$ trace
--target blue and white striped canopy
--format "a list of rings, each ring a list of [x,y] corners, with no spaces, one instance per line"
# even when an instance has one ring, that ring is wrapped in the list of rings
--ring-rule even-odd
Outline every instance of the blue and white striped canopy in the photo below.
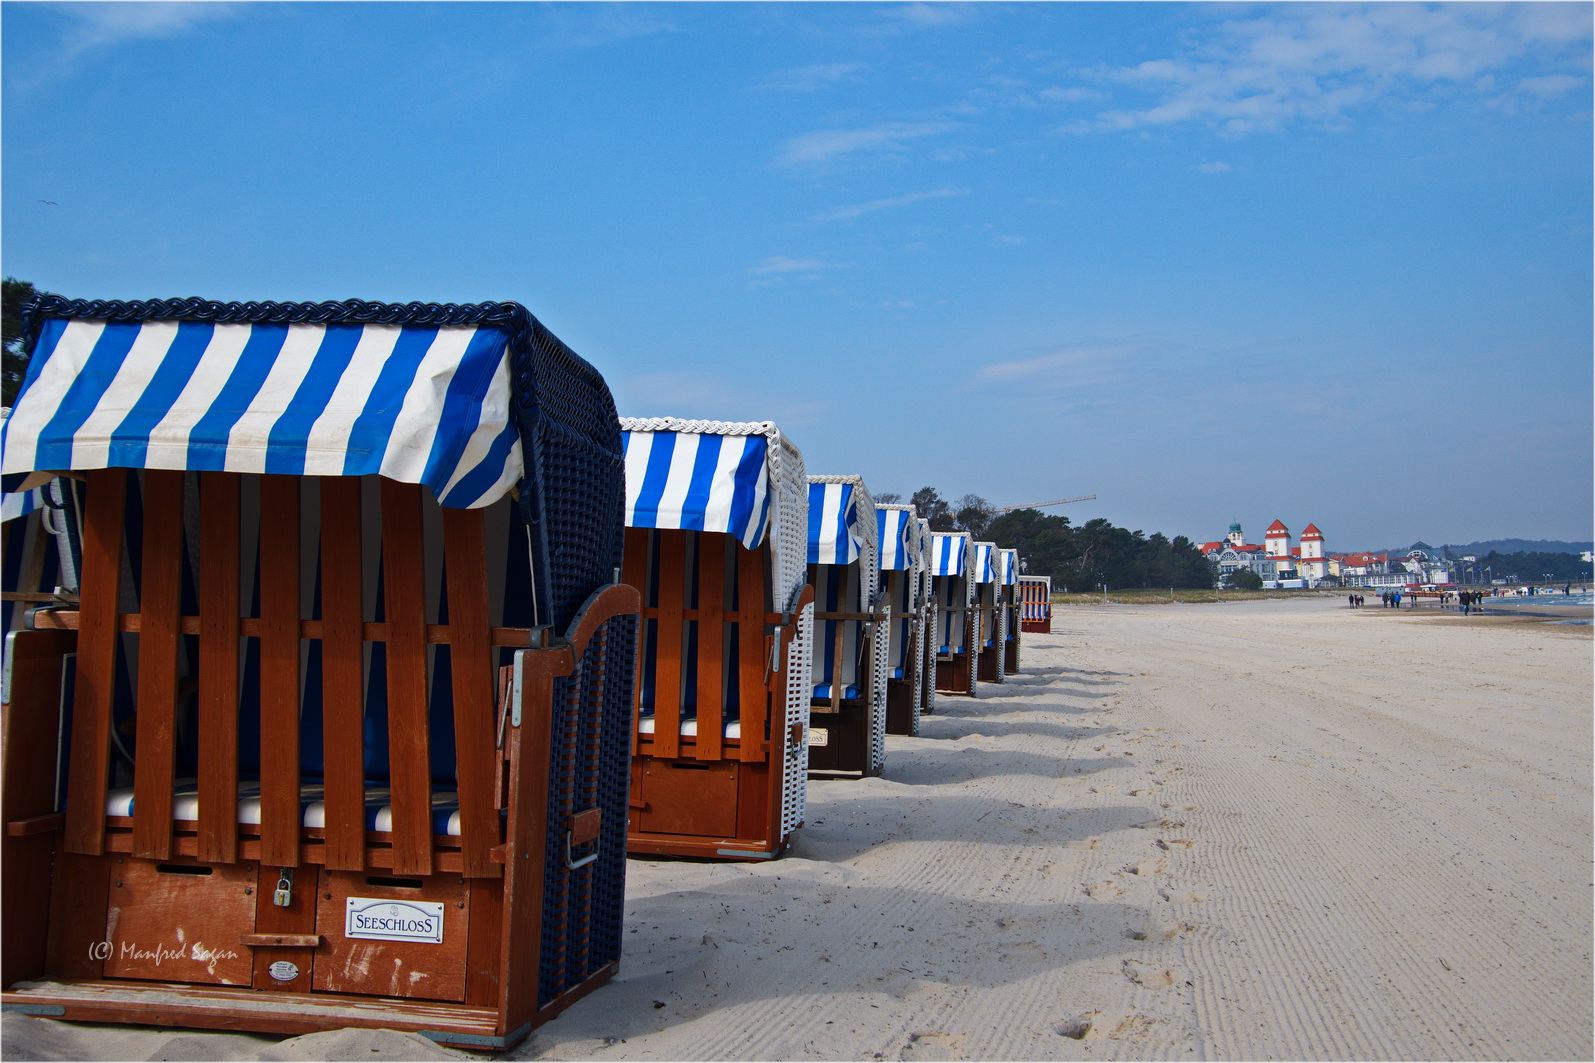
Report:
[[[1017,549],[1000,549],[999,554],[1001,561],[1001,583],[1011,586],[1017,584],[1019,566]]]
[[[128,323],[45,317],[21,393],[4,430],[4,473],[117,467],[337,476],[382,475],[395,480],[427,485],[442,505],[463,508],[485,507],[508,492],[523,476],[521,445],[514,421],[508,333],[496,327],[422,327],[374,324],[263,324],[160,320]]]
[[[854,484],[811,482],[808,486],[808,564],[847,565],[858,559],[866,539],[866,530],[862,522],[868,517],[859,512]]]
[[[995,544],[976,542],[974,546],[974,581],[977,585],[997,582],[998,574],[994,555],[996,551]]]
[[[894,509],[877,505],[877,522],[880,568],[884,570],[907,570],[912,569],[917,552],[918,532],[913,511],[905,509]]]
[[[623,431],[626,469],[626,501],[625,520],[627,527],[673,529],[729,533],[750,550],[758,547],[765,537],[769,511],[768,439],[764,436],[662,431]]]
[[[947,533],[935,532],[932,539],[932,576],[963,576],[966,571],[966,557],[970,540],[968,535],[963,533]]]
[[[17,492],[6,492],[0,495],[0,523],[23,516],[40,508],[44,505],[41,488]]]

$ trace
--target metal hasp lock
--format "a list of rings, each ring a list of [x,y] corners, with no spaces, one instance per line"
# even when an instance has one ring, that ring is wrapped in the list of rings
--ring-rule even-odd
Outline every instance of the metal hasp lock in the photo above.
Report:
[[[294,872],[294,868],[281,868],[279,878],[273,896],[273,904],[280,907],[289,907],[292,902],[292,891]]]

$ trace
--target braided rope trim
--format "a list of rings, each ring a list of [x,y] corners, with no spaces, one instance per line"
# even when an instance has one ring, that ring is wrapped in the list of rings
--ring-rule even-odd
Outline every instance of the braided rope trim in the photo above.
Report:
[[[781,438],[781,432],[773,422],[734,422],[666,417],[620,417],[622,430],[645,432],[665,431],[681,433],[744,436],[759,434],[768,436],[773,440]]]
[[[551,339],[545,328],[522,304],[508,301],[459,304],[411,302],[400,304],[353,299],[310,303],[266,301],[224,302],[196,297],[142,300],[97,300],[73,299],[51,294],[37,297],[23,306],[25,347],[31,352],[44,317],[129,323],[162,320],[209,322],[219,324],[371,324],[430,327],[492,326],[505,329],[519,355],[527,352],[534,335],[541,331]],[[594,383],[603,383],[596,369],[561,343],[559,355],[570,360],[570,367]]]

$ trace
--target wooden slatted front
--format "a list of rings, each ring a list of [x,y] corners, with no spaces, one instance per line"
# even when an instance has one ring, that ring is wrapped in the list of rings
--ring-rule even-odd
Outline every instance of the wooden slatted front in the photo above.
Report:
[[[361,559],[380,545],[362,533],[362,485],[354,478],[321,478],[319,550],[302,551],[301,476],[259,476],[259,615],[243,616],[244,476],[231,473],[199,473],[197,544],[184,527],[184,472],[145,471],[136,611],[120,610],[130,472],[116,468],[87,475],[81,608],[39,615],[39,628],[77,629],[79,648],[63,848],[92,856],[106,851],[115,683],[123,634],[137,634],[132,833],[115,835],[108,848],[154,859],[188,856],[219,864],[254,859],[271,868],[319,862],[341,872],[385,868],[402,875],[426,875],[443,865],[477,879],[503,875],[492,851],[502,843],[496,659],[498,647],[528,647],[530,630],[489,626],[487,541],[482,511],[443,510],[447,624],[427,624],[421,487],[381,481],[384,617],[366,622]],[[321,640],[324,830],[302,827],[301,664],[304,640]],[[429,760],[430,700],[452,698],[460,829],[458,838],[434,836],[432,819],[433,776]],[[389,779],[371,781],[365,748],[366,653],[372,642],[386,643]],[[185,699],[192,690],[198,813],[193,825],[171,818]],[[259,749],[260,824],[239,825],[238,808],[245,747]],[[386,837],[366,830],[366,793],[371,785],[390,788],[394,827]],[[429,693],[428,646],[448,645],[453,687]],[[199,615],[183,615],[183,565],[194,554]],[[307,620],[300,589],[319,564],[321,616]],[[259,650],[258,691],[240,691],[244,655],[251,640]],[[259,735],[240,733],[241,694],[259,696]],[[180,640],[197,635],[198,656],[184,677]],[[459,847],[439,863],[437,846]]]
[[[783,622],[781,616],[767,611],[766,550],[747,550],[723,534],[628,528],[622,579],[644,595],[643,631],[652,625],[651,661],[639,661],[639,672],[652,668],[652,704],[647,704],[644,683],[638,682],[637,715],[652,712],[653,732],[645,735],[633,726],[633,754],[645,742],[652,757],[706,761],[734,760],[763,762],[769,755],[764,738],[770,711],[770,643],[765,627]],[[695,647],[693,706],[684,705],[684,676],[692,673],[685,660],[689,643]],[[734,686],[725,649],[727,624],[736,625],[730,648],[736,667]],[[688,576],[696,557],[696,606],[688,608]],[[740,738],[725,738],[725,725],[740,719]],[[682,735],[682,724],[696,718],[695,735]],[[736,705],[726,697],[735,687]]]

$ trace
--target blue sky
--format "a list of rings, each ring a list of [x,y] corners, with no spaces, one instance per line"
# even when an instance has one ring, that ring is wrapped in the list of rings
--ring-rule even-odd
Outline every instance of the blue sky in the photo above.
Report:
[[[1095,493],[1100,500],[1054,511],[1208,540],[1239,518],[1254,540],[1271,520],[1322,527],[1331,551],[1506,536],[1588,539],[1592,523],[1591,5],[909,4],[55,4],[3,4],[3,271],[70,296],[521,301],[607,375],[623,413],[777,421],[803,450],[811,473],[862,473],[875,491],[977,493],[1000,505]]]

